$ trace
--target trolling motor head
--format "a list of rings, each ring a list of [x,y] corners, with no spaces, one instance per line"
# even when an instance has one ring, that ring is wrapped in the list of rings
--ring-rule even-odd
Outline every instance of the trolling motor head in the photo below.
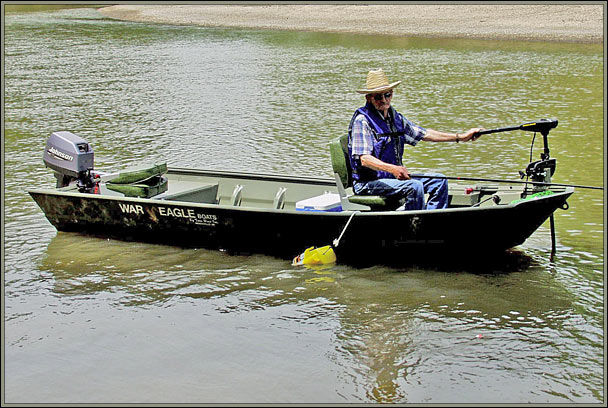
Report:
[[[94,181],[90,171],[93,170],[94,156],[94,151],[87,141],[76,135],[66,131],[53,132],[47,141],[43,156],[43,160],[46,166],[54,170],[57,181],[56,188],[65,187],[76,181],[80,192],[89,192],[94,185]]]
[[[534,122],[525,123],[520,125],[519,129],[526,131],[537,132],[541,133],[544,136],[548,135],[549,131],[554,128],[558,125],[558,119],[542,119]]]

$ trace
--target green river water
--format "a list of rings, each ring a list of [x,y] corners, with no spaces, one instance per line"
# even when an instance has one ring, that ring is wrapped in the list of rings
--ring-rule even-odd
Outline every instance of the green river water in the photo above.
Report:
[[[602,45],[431,39],[208,28],[131,23],[106,19],[94,7],[4,14],[3,196],[4,200],[3,403],[605,403],[604,193],[578,188],[569,200],[570,209],[556,212],[557,255],[551,260],[548,223],[495,264],[480,264],[474,259],[459,268],[410,266],[355,268],[339,264],[323,268],[293,267],[289,261],[260,255],[234,256],[223,252],[107,240],[56,231],[26,192],[29,187],[54,186],[53,172],[43,166],[42,151],[51,132],[66,129],[87,139],[94,148],[96,169],[120,169],[148,160],[163,160],[172,166],[282,174],[331,177],[328,141],[345,132],[353,110],[364,103],[359,90],[369,69],[382,67],[392,80],[402,80],[392,104],[417,124],[444,131],[511,126],[541,118],[558,118],[559,126],[550,133],[551,156],[558,159],[554,182],[604,186],[604,70]],[[472,144],[422,143],[406,152],[405,163],[412,172],[435,170],[452,176],[515,179],[529,161],[532,134],[518,131],[485,136]],[[501,233],[474,224],[482,241]],[[538,159],[543,139],[537,137],[532,158]]]

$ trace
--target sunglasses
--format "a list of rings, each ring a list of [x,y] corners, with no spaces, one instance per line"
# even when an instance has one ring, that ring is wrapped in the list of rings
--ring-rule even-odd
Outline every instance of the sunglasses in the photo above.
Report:
[[[393,93],[391,92],[385,92],[387,93],[374,94],[373,97],[376,101],[379,101],[383,99],[384,98],[388,99],[392,97]]]

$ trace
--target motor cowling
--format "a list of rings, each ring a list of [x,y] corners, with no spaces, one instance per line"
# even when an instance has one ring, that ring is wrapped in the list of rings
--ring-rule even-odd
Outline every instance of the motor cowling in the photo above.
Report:
[[[47,141],[43,156],[43,160],[46,166],[54,170],[57,181],[57,188],[64,187],[76,182],[80,191],[86,191],[92,189],[94,182],[91,172],[94,167],[94,150],[86,140],[68,131],[59,131],[53,132]]]

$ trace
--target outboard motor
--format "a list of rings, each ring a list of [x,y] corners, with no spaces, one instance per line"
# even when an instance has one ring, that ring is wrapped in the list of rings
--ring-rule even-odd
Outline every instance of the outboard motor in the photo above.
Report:
[[[90,192],[96,185],[95,180],[91,173],[93,169],[94,159],[94,151],[87,141],[80,137],[68,131],[53,132],[47,142],[43,157],[44,162],[46,166],[54,170],[57,181],[57,188],[65,187],[75,182],[80,192]]]

